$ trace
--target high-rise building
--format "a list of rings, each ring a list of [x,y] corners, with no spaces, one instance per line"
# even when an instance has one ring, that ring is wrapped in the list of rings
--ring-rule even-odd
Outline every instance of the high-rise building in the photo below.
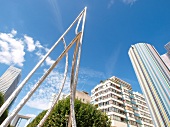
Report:
[[[162,59],[166,65],[169,69],[170,71],[170,42],[165,45],[165,48],[167,51],[168,52],[162,55],[161,56]]]
[[[0,78],[0,93],[1,91],[3,95],[4,93],[4,97],[6,101],[8,98],[15,89],[16,89],[17,85],[19,82],[21,75],[21,70],[12,66],[10,66],[6,71]]]
[[[129,55],[134,69],[139,82],[144,95],[150,111],[153,121],[156,127],[166,127],[170,126],[170,71],[161,58],[159,54],[153,46],[149,44],[143,43],[137,43],[139,44],[132,45],[128,53]]]
[[[95,105],[101,111],[106,113],[111,120],[111,127],[154,127],[150,114],[143,95],[137,92],[133,92],[130,84],[114,76],[104,81],[101,81],[91,92],[91,103]]]
[[[169,54],[170,52],[170,42],[168,42],[165,46],[165,48]]]

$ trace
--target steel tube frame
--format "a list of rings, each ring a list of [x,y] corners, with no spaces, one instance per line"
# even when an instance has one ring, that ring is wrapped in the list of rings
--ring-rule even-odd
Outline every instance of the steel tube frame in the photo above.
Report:
[[[68,70],[68,51],[66,54],[66,62],[65,67],[64,76],[61,87],[58,94],[55,98],[55,99],[54,103],[53,101],[51,106],[49,110],[48,108],[48,110],[42,119],[37,126],[38,127],[42,127],[44,123],[52,111],[52,110],[57,102],[58,102],[59,99],[62,91],[65,83]],[[64,49],[66,49],[66,43],[64,37],[63,39]]]
[[[59,93],[51,107],[45,116],[41,121],[38,126],[39,127],[41,127],[45,121],[52,110],[52,109],[57,102],[59,98],[65,83],[67,73],[68,65],[68,53],[67,55],[68,50],[72,47],[75,42],[76,42],[76,45],[75,50],[73,55],[72,66],[71,76],[70,89],[70,110],[71,114],[72,127],[76,127],[76,121],[75,116],[74,105],[75,93],[77,84],[78,74],[80,60],[81,50],[82,41],[84,28],[86,15],[86,8],[87,10],[86,6],[84,9],[78,16],[74,21],[64,33],[52,47],[47,53],[33,69],[21,83],[18,87],[8,99],[0,109],[0,117],[12,101],[18,94],[21,90],[22,88],[31,77],[38,68],[44,61],[54,49],[63,38],[64,48],[66,50],[64,50],[54,63],[40,79],[27,94],[21,101],[9,116],[5,119],[1,125],[1,127],[7,127],[12,120],[15,116],[25,104],[36,90],[50,73],[63,57],[66,55],[66,63],[63,81],[63,83],[59,91]],[[77,21],[78,19],[78,23],[75,30],[76,36],[66,48],[64,37],[72,27]],[[83,16],[82,27],[81,32],[78,33],[78,28],[82,18]],[[75,68],[75,64],[76,66],[76,70],[73,68]],[[77,64],[76,65],[76,60],[77,60]]]
[[[77,126],[76,123],[75,112],[74,108],[74,104],[76,89],[78,77],[79,67],[80,61],[81,51],[82,41],[84,30],[86,15],[86,13],[87,7],[85,7],[83,16],[82,27],[82,33],[80,38],[79,49],[77,61],[75,74],[73,77],[74,81],[71,83],[70,88],[70,114],[69,118],[68,127],[71,127],[72,124],[72,127],[76,127]],[[76,29],[75,33],[77,33],[78,27],[76,27]],[[80,23],[80,19],[78,22],[78,26]],[[75,79],[74,77],[75,76]]]
[[[80,32],[67,47],[57,59],[50,67],[46,72],[33,87],[21,101],[9,116],[5,119],[1,125],[1,127],[7,127],[12,120],[20,110],[25,104],[36,90],[41,84],[50,73],[59,62],[64,56],[72,46],[77,40],[81,34],[81,32]]]
[[[8,107],[14,99],[19,93],[24,86],[34,73],[40,66],[49,55],[54,49],[58,44],[64,37],[72,27],[83,14],[85,10],[86,9],[84,9],[73,22],[67,29],[64,33],[58,40],[51,48],[46,54],[37,64],[32,70],[20,84],[11,95],[0,108],[0,115],[1,117],[4,112]]]

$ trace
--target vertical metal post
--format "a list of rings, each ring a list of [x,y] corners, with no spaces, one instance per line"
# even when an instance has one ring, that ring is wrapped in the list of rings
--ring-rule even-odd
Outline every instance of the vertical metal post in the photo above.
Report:
[[[50,108],[50,110],[49,108],[45,115],[42,119],[37,126],[38,127],[44,126],[43,125],[44,123],[50,114],[53,108],[58,101],[60,97],[62,91],[65,83],[68,70],[68,53],[66,53],[66,61],[64,75],[63,81],[61,87],[57,96],[57,98],[56,96],[54,102],[52,102],[52,104]],[[66,51],[66,43],[64,37],[63,40],[64,48]]]
[[[84,29],[85,21],[86,17],[86,13],[87,7],[85,7],[83,16],[82,29],[82,33],[80,38],[79,49],[77,61],[76,70],[73,76],[74,81],[72,81],[70,88],[70,115],[68,125],[68,127],[71,127],[72,124],[72,127],[76,127],[76,120],[75,116],[74,103],[76,90],[78,75],[80,61],[81,51],[82,41]],[[78,22],[78,26],[79,24],[81,22]],[[78,29],[77,27],[76,30]],[[72,67],[73,69],[73,66]]]

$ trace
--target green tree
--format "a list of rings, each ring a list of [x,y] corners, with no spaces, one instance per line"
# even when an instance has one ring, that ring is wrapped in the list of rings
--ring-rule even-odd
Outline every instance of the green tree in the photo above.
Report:
[[[77,126],[80,127],[110,127],[111,122],[110,121],[106,115],[102,112],[101,111],[96,109],[96,107],[90,104],[85,104],[81,102],[82,101],[76,99],[75,102],[75,110]],[[43,127],[66,127],[67,120],[68,119],[64,116],[69,115],[70,111],[70,99],[68,98],[65,99],[60,101],[56,104],[53,110],[48,118],[44,124]],[[27,127],[36,127],[45,114],[47,112],[45,111],[41,112]]]
[[[8,115],[8,110],[5,110],[5,111],[0,118],[0,124],[5,120]],[[4,101],[4,97],[2,93],[0,91],[0,107],[3,105]]]

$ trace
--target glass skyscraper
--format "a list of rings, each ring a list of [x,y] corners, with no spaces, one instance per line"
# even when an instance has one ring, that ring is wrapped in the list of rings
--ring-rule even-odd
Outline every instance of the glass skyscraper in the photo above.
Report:
[[[3,93],[6,101],[8,98],[16,88],[18,83],[19,83],[19,82],[21,75],[21,70],[12,66],[10,66],[6,71],[0,78],[0,92],[2,92],[2,95]]]
[[[167,67],[168,65],[169,70],[170,68],[170,42],[165,45],[165,48],[167,51],[168,52],[162,55],[161,56],[162,59],[165,63]]]
[[[170,42],[168,42],[165,46],[165,48],[169,54],[170,52]]]
[[[129,54],[131,61],[137,77],[146,100],[152,117],[154,123],[156,127],[169,127],[170,125],[170,72],[168,68],[164,62],[161,58],[159,54],[153,46],[149,44],[143,43],[137,43],[139,44],[132,45],[129,50],[128,54]]]

